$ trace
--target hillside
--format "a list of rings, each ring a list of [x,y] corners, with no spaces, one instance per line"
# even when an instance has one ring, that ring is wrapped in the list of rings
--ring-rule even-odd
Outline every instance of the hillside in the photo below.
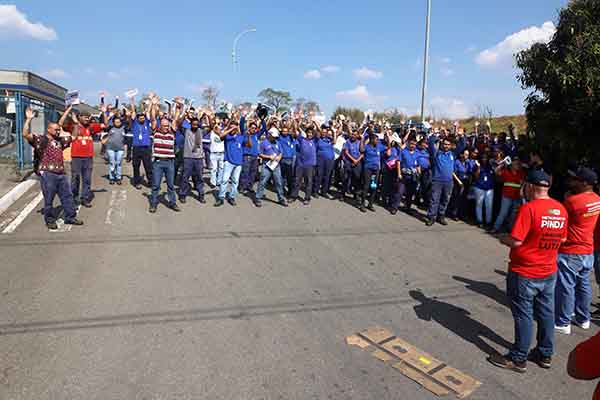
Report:
[[[514,116],[501,116],[492,118],[491,122],[492,126],[492,131],[497,132],[508,131],[508,127],[511,123],[515,126],[517,134],[525,133],[527,127],[527,123],[525,115],[518,115]],[[469,132],[474,131],[475,123],[478,119],[473,117],[467,119],[459,120],[461,126],[465,128]],[[487,121],[479,120],[482,125]]]

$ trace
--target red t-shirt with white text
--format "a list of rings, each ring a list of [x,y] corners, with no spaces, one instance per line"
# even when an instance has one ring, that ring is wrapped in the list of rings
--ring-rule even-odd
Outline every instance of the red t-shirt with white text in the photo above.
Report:
[[[564,203],[569,215],[569,223],[567,241],[560,247],[560,253],[565,254],[581,254],[579,255],[593,254],[594,250],[594,233],[600,212],[600,196],[593,192],[587,192],[567,197]]]
[[[510,254],[510,271],[514,272],[527,278],[545,278],[557,272],[557,261],[558,251],[563,239],[567,236],[568,215],[566,210],[560,202],[552,199],[537,199],[523,205],[520,209],[511,233],[512,238],[523,243],[521,246],[512,248]]]
[[[99,133],[102,129],[102,124],[94,123],[87,126],[79,125],[79,135],[76,140],[73,140],[71,147],[71,157],[93,157],[94,153],[93,136]]]

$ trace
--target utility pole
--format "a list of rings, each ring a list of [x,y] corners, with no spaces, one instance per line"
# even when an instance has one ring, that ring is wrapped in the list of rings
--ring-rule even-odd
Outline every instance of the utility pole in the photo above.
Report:
[[[427,6],[426,29],[425,47],[424,54],[424,60],[423,79],[422,88],[421,111],[421,122],[425,122],[425,107],[427,87],[428,74],[429,62],[429,53],[430,31],[431,3],[431,0],[427,0]]]

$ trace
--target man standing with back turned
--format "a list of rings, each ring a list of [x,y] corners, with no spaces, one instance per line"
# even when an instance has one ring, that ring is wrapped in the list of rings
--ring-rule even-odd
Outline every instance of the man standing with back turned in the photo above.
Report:
[[[515,341],[509,353],[505,356],[498,354],[491,355],[487,360],[498,367],[524,373],[528,359],[543,368],[550,368],[554,345],[554,291],[556,280],[558,249],[566,239],[568,219],[567,211],[561,204],[549,197],[550,178],[544,171],[530,171],[526,181],[525,192],[529,202],[521,207],[510,235],[502,238],[501,242],[511,248],[509,270],[507,277],[507,292],[514,321],[515,333]],[[537,347],[529,354],[532,336],[534,319],[538,325]]]

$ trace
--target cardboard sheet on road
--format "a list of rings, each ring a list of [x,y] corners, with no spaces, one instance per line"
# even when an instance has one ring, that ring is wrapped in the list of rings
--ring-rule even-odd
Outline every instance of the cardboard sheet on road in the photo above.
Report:
[[[460,398],[464,398],[468,396],[481,385],[479,381],[450,366],[407,342],[397,337],[386,328],[374,327],[347,337],[346,344],[370,351],[374,349],[372,355],[381,361],[388,363],[394,368],[410,379],[416,382],[437,396],[444,396],[451,393]]]

